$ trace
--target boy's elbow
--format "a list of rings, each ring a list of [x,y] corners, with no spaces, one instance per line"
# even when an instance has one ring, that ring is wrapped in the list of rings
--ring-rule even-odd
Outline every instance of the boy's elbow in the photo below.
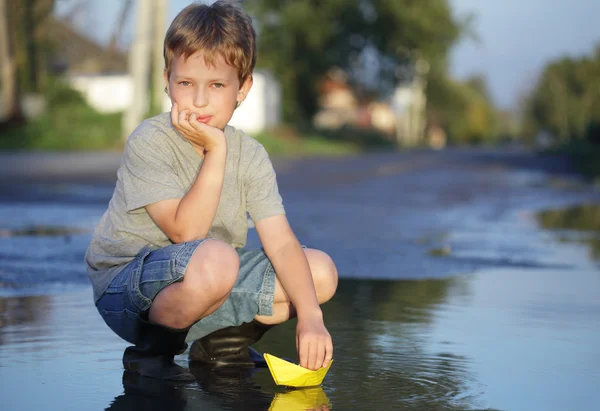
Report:
[[[208,232],[204,232],[200,233],[196,232],[190,232],[180,231],[182,232],[177,232],[170,234],[169,238],[172,242],[176,244],[193,241],[198,240],[205,238],[208,234]]]

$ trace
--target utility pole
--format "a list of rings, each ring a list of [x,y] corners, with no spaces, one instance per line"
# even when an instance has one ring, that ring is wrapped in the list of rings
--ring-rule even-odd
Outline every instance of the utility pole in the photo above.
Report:
[[[152,10],[152,2],[145,0],[138,0],[136,5],[135,26],[135,31],[132,45],[129,54],[129,72],[132,79],[132,101],[125,113],[123,124],[123,138],[126,139],[142,120],[147,113],[149,108],[149,91],[150,57],[152,34]]]
[[[166,17],[168,4],[168,0],[154,0],[154,20],[152,52],[152,107],[154,111],[163,112],[164,87],[165,88],[163,73],[165,67],[164,63],[163,50],[164,37],[166,30]]]

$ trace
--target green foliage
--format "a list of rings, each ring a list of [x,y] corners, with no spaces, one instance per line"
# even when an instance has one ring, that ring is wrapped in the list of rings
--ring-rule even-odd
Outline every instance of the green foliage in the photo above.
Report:
[[[554,61],[547,65],[530,95],[526,98],[523,123],[525,136],[531,141],[539,131],[549,132],[557,142],[565,142],[575,139],[587,139],[593,142],[600,142],[600,44],[591,56],[587,56],[580,58],[564,58]]]
[[[409,65],[414,50],[432,66],[434,75],[446,75],[446,54],[461,34],[463,27],[454,17],[447,0],[370,0],[289,1],[285,0],[247,0],[243,3],[257,23],[259,56],[257,65],[272,69],[282,83],[284,93],[284,118],[295,123],[310,120],[317,107],[318,83],[326,71],[332,67],[339,67],[348,72],[354,85],[366,92],[389,93],[398,80],[398,67]],[[357,69],[357,62],[368,50],[377,60],[368,69],[375,72],[376,83],[370,84],[365,81],[364,70]]]
[[[74,89],[67,84],[65,82],[55,78],[50,81],[45,91],[46,104],[51,107],[55,106],[74,105],[83,105],[87,104],[83,95],[78,91]]]
[[[55,0],[21,0],[19,1],[6,1],[9,26],[10,41],[16,57],[16,67],[18,75],[19,87],[23,92],[39,92],[43,91],[48,74],[47,70],[53,46],[49,30],[49,23],[52,19],[52,11],[55,5]]]
[[[478,75],[461,82],[445,78],[439,78],[439,82],[433,84],[437,89],[438,100],[434,106],[430,108],[430,117],[447,131],[450,141],[455,144],[480,144],[492,140],[498,132],[497,121],[498,114],[491,101],[484,78]]]
[[[25,124],[15,126],[1,131],[0,148],[5,149],[62,150],[83,150],[118,149],[122,147],[121,134],[121,113],[109,114],[100,114],[86,104],[83,98],[77,91],[73,90],[63,83],[54,80],[47,88],[46,100],[47,112],[39,118]]]

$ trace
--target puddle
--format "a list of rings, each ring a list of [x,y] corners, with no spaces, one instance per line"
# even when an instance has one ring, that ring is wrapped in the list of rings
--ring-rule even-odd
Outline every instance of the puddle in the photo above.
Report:
[[[600,277],[593,271],[579,271],[573,276],[550,270],[529,271],[505,269],[443,279],[394,281],[372,280],[341,280],[336,297],[323,307],[327,325],[334,339],[334,363],[319,390],[294,395],[275,385],[267,369],[212,374],[201,368],[191,367],[197,380],[184,386],[174,387],[152,380],[135,378],[122,371],[121,356],[127,344],[114,335],[102,322],[90,300],[90,290],[52,295],[0,298],[0,387],[3,409],[90,410],[103,409],[123,411],[133,409],[180,411],[194,409],[227,410],[310,409],[316,405],[329,404],[332,410],[358,409],[465,410],[489,409],[510,410],[542,409],[546,410],[591,409],[600,402],[598,363],[600,356]],[[296,325],[293,321],[270,330],[255,348],[283,357],[296,358],[294,338]],[[177,356],[177,362],[185,366],[187,356]],[[17,395],[23,388],[31,395]]]

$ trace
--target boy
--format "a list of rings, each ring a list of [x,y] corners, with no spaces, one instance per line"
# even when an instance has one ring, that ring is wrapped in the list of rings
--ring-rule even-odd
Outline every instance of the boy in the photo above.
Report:
[[[172,102],[172,110],[143,122],[129,137],[118,172],[118,181],[108,209],[99,222],[86,255],[88,274],[93,285],[96,305],[107,325],[121,337],[134,345],[126,349],[123,357],[124,369],[149,377],[174,380],[193,380],[191,373],[173,362],[174,355],[183,353],[192,340],[188,359],[213,366],[254,366],[257,353],[249,347],[271,327],[297,315],[296,342],[300,365],[314,370],[327,365],[332,357],[332,340],[324,324],[320,304],[330,300],[337,288],[337,271],[331,259],[323,252],[302,248],[289,226],[278,190],[275,174],[267,153],[257,141],[227,125],[236,107],[244,100],[252,85],[252,73],[255,63],[255,35],[250,18],[231,2],[218,1],[211,5],[192,4],[180,12],[167,31],[164,45],[166,90]],[[247,211],[254,222],[264,250],[244,250],[247,233]]]

